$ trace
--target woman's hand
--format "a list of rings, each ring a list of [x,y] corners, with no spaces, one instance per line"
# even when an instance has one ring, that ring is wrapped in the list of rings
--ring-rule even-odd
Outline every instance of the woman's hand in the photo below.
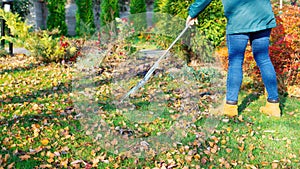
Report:
[[[191,18],[189,15],[186,20],[186,26],[191,26],[195,24],[198,24],[198,19],[196,18]]]

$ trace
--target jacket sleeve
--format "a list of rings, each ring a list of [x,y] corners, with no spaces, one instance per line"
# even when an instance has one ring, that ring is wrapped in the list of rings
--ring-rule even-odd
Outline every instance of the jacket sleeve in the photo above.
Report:
[[[190,6],[188,9],[189,16],[192,18],[196,18],[206,7],[210,4],[211,0],[194,0],[196,1],[192,4]]]

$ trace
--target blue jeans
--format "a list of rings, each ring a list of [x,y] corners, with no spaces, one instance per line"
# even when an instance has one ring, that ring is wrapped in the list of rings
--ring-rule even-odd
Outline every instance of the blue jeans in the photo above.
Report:
[[[247,44],[249,40],[252,47],[252,52],[255,60],[260,70],[263,81],[268,94],[268,100],[278,100],[278,94],[276,74],[274,67],[270,59],[269,54],[269,41],[270,37],[271,29],[268,29],[256,32],[234,34],[228,34],[226,38],[227,38],[228,55],[229,55],[228,60],[229,60],[228,65],[227,88],[226,101],[234,103],[238,101],[238,95],[242,82],[243,76],[243,72],[242,68],[243,64],[245,51]]]

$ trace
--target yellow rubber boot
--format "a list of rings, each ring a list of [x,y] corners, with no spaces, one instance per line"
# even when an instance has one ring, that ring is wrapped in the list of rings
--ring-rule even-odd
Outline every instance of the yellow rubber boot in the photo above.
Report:
[[[229,117],[233,117],[238,115],[238,106],[236,105],[226,104],[225,102],[224,107],[223,114]]]
[[[280,106],[279,108],[279,103],[271,103],[267,101],[265,106],[264,106],[260,108],[260,112],[261,112],[269,116],[278,117],[282,116],[281,115]]]

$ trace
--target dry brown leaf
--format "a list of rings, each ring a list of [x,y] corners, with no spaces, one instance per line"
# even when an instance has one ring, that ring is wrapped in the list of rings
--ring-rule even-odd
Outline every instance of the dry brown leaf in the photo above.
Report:
[[[272,165],[272,169],[277,169],[279,166],[280,165],[276,162],[273,162]]]
[[[194,156],[195,160],[200,160],[200,158],[201,158],[199,154],[195,154]]]
[[[55,156],[55,154],[49,151],[46,153],[46,156],[50,158],[54,158]]]
[[[262,166],[268,166],[269,164],[269,162],[263,161],[261,163]]]
[[[231,166],[226,160],[224,165],[226,169],[231,168]]]
[[[186,156],[185,159],[187,163],[190,163],[192,160],[193,156]]]
[[[15,162],[12,163],[7,166],[7,169],[11,169],[15,167],[14,166]]]
[[[226,152],[229,153],[233,152],[232,151],[232,149],[228,148],[226,148]]]
[[[255,148],[254,144],[250,144],[249,147],[250,152],[251,151],[255,149]]]
[[[240,115],[239,114],[238,119],[241,123],[242,122],[244,121],[243,118],[243,117],[244,116]]]
[[[60,163],[61,166],[65,168],[67,168],[68,163],[68,159],[64,160],[63,159]]]
[[[19,157],[22,161],[25,160],[29,159],[30,158],[32,157],[30,156],[26,154],[27,155],[23,155]]]
[[[48,161],[46,162],[50,163],[54,162],[54,159],[52,158],[50,158],[46,160]]]
[[[43,169],[48,168],[50,169],[54,167],[53,166],[49,164],[42,164],[44,165],[40,165],[39,168]]]
[[[3,161],[5,164],[7,162],[10,156],[9,154],[5,154]]]
[[[241,146],[238,146],[239,151],[242,152],[244,151],[244,144],[243,142]]]

